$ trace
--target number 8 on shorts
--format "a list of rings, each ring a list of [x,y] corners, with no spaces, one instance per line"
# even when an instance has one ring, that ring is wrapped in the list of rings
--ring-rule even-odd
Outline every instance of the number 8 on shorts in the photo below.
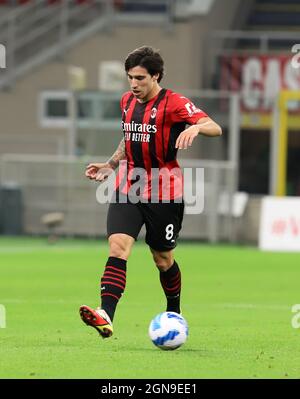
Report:
[[[166,227],[165,232],[166,230],[166,236],[164,237],[168,240],[171,240],[173,238],[174,234],[174,225],[172,224],[168,224]]]

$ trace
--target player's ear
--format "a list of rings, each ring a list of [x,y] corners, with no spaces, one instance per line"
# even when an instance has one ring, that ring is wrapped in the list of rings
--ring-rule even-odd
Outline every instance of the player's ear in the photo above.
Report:
[[[152,76],[153,81],[157,81],[159,78],[159,73],[156,74]]]

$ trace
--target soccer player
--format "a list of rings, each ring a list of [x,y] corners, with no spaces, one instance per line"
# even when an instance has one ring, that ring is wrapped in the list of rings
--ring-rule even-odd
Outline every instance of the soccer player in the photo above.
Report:
[[[161,285],[166,297],[166,310],[180,313],[181,274],[179,266],[174,257],[174,250],[182,223],[184,208],[182,185],[182,176],[176,158],[178,149],[187,149],[199,134],[207,136],[220,136],[222,132],[221,127],[204,112],[198,108],[187,98],[168,89],[162,88],[160,84],[164,74],[164,62],[158,51],[148,46],[143,46],[130,53],[125,60],[125,69],[131,90],[127,92],[121,98],[122,124],[124,136],[112,157],[105,163],[92,163],[87,166],[85,174],[89,179],[101,182],[111,173],[119,167],[119,173],[116,180],[116,192],[126,197],[127,201],[119,200],[110,202],[107,219],[107,233],[109,245],[109,256],[101,280],[101,306],[94,309],[85,305],[80,306],[80,316],[86,324],[95,328],[104,339],[113,335],[113,320],[117,304],[125,289],[127,261],[134,243],[144,223],[146,228],[146,242],[153,256],[154,262],[158,269]],[[136,169],[145,171],[144,175],[137,179]],[[138,183],[140,184],[131,197],[130,190]]]

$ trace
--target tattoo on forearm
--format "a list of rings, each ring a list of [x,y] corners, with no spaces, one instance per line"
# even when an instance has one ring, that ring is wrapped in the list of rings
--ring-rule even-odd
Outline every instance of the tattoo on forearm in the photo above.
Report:
[[[126,158],[125,148],[125,144],[124,139],[122,139],[116,151],[115,152],[107,162],[113,169],[116,169],[118,167],[119,163],[119,161]]]

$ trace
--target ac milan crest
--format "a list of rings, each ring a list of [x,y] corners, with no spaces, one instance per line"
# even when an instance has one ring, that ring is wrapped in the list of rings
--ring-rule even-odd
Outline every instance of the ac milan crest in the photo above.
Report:
[[[153,118],[153,120],[156,116],[157,112],[157,108],[153,107],[155,108],[152,108],[151,113],[151,118]]]

